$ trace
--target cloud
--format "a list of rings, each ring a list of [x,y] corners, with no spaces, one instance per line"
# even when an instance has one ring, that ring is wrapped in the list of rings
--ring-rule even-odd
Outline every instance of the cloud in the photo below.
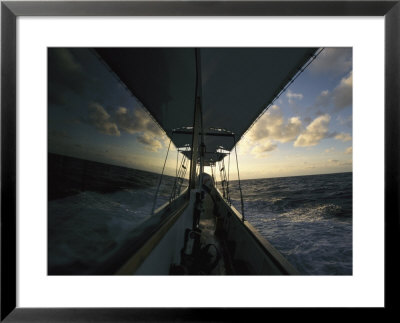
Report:
[[[238,155],[246,155],[250,153],[254,145],[254,142],[250,140],[248,136],[247,135],[241,138],[241,139],[236,146]]]
[[[352,140],[352,138],[350,134],[346,133],[339,133],[334,136],[335,139],[345,142]]]
[[[334,159],[331,159],[330,161],[329,159],[327,165],[337,167],[337,166],[342,167],[347,167],[352,166],[352,161],[350,160],[346,161]]]
[[[353,86],[352,71],[347,76],[341,79],[340,83],[336,86],[332,92],[325,90],[320,93],[315,100],[314,105],[315,108],[326,107],[332,103],[336,112],[346,107],[352,105],[352,90]]]
[[[339,166],[352,166],[352,161],[350,160],[351,161],[346,161],[339,163]]]
[[[111,116],[107,112],[100,104],[96,103],[89,104],[89,123],[93,125],[100,132],[104,134],[116,136],[120,136],[120,132],[116,123],[112,121]]]
[[[163,135],[163,132],[158,126],[151,118],[149,114],[142,109],[133,109],[129,110],[124,107],[119,107],[115,113],[115,120],[120,128],[127,133],[132,134],[143,132],[148,132],[154,135],[158,135],[159,136]]]
[[[329,90],[325,90],[320,93],[320,94],[316,99],[314,105],[317,107],[324,107],[329,105],[331,101],[331,93]]]
[[[333,101],[334,105],[337,110],[340,110],[352,104],[352,93],[353,83],[352,72],[350,72],[347,76],[347,77],[342,78],[342,79],[340,83],[334,90],[332,94]]]
[[[285,122],[284,118],[280,110],[279,106],[274,105],[264,114],[250,130],[248,136],[253,141],[259,141],[265,139],[277,141],[283,143],[287,142],[292,141],[299,135],[302,129],[302,123],[299,117],[294,117],[290,118]]]
[[[314,146],[318,144],[320,140],[324,139],[324,138],[328,137],[328,128],[331,117],[327,114],[320,116],[315,119],[309,124],[304,132],[300,134],[294,143],[294,147],[303,147]]]
[[[163,147],[162,142],[167,146],[169,143],[169,139],[148,113],[147,113],[142,109],[130,109],[123,107],[119,107],[110,114],[98,103],[93,103],[89,105],[89,118],[80,120],[94,126],[101,133],[109,135],[120,136],[122,131],[132,135],[137,133],[136,140],[140,143],[145,145],[145,149],[152,151],[157,151]]]
[[[162,142],[165,144],[169,144],[169,139],[160,128],[152,118],[142,109],[132,109],[130,110],[124,107],[119,107],[115,113],[114,118],[120,129],[130,134],[140,134],[137,138],[138,142],[144,145],[147,150],[153,151],[157,151],[163,147]]]
[[[258,158],[265,157],[267,153],[277,149],[277,142],[286,143],[296,139],[303,129],[302,123],[299,117],[292,117],[286,120],[283,116],[279,106],[274,105],[265,113],[260,118],[250,130],[246,136],[238,144],[239,154],[243,155],[251,153],[253,155]]]
[[[309,67],[309,71],[316,74],[329,74],[333,73],[337,75],[348,73],[352,68],[352,48],[325,48],[318,56],[314,61]]]
[[[269,140],[255,146],[251,151],[252,154],[256,157],[265,157],[267,152],[269,152],[275,150],[277,147],[277,145]]]
[[[345,118],[341,115],[339,114],[336,119],[340,124],[341,125],[345,125],[343,126],[350,127],[351,129],[352,123],[352,115],[349,116]]]
[[[345,154],[352,154],[352,146],[348,147],[345,151]]]
[[[326,151],[324,152],[329,153],[335,150],[335,149],[336,148],[332,147],[324,150]]]
[[[155,138],[155,137],[148,133],[142,133],[144,134],[140,134],[137,138],[138,142],[143,143],[141,144],[145,145],[145,149],[149,150],[150,151],[157,151],[162,148],[162,146],[161,142],[156,139]]]
[[[288,93],[287,91],[286,95],[288,99],[288,102],[291,104],[293,104],[295,99],[298,100],[304,99],[303,98],[303,94],[299,93],[294,93],[290,90],[288,90]]]

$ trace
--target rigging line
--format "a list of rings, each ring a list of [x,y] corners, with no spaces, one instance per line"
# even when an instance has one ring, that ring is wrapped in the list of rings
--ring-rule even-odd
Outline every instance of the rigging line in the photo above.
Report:
[[[181,179],[180,183],[179,192],[180,192],[182,186],[185,178],[187,168],[186,165],[187,159],[185,155],[184,155],[182,159],[183,159],[182,164],[183,169],[181,173]]]
[[[183,155],[181,161],[180,170],[179,177],[182,178],[183,178],[186,171],[186,165],[185,167],[186,162],[186,158],[185,155]]]
[[[181,162],[179,164],[179,168],[177,170],[176,178],[178,179],[180,178],[182,173],[182,168],[183,158],[182,156]],[[178,159],[177,161],[177,166],[178,164]]]
[[[178,192],[180,192],[182,186],[186,171],[186,165],[185,167],[186,160],[185,155],[183,155],[181,161],[179,175],[178,173],[179,178],[178,179],[179,183]]]
[[[220,162],[220,174],[222,189],[223,193],[223,197],[225,198],[227,197],[226,190],[226,183],[224,173],[225,167],[224,163],[224,159],[223,158]]]
[[[245,221],[244,206],[242,191],[241,186],[239,171],[238,161],[236,145],[236,136],[234,136],[234,143],[236,159],[237,166],[238,180],[240,195],[241,201],[242,219],[243,223]]]
[[[222,177],[221,174],[221,167],[220,162],[221,164],[220,160],[217,165],[217,167],[218,165],[217,170],[219,170],[220,180],[220,184],[222,192],[224,192],[223,187]],[[224,193],[223,194],[224,196]]]
[[[226,198],[227,200],[229,199],[229,195],[227,179],[226,174],[225,157],[224,158],[222,161],[223,163],[223,177],[225,185]]]
[[[180,167],[178,170],[179,153],[179,147],[177,150],[176,168],[176,174],[173,186],[171,192],[170,197],[170,201],[171,201],[176,197],[176,193],[178,184],[178,182],[180,175]]]
[[[170,201],[171,201],[180,194],[181,189],[186,170],[185,164],[186,160],[185,156],[183,153],[179,168],[177,171],[173,187],[171,193],[170,197]],[[177,161],[177,167],[178,169],[178,159]]]
[[[168,147],[166,156],[163,167],[162,172],[160,176],[159,182],[157,188],[155,196],[153,203],[152,212],[151,210],[151,215],[155,214],[154,213],[155,208],[158,194],[162,179],[166,163],[172,140],[171,138]]]
[[[224,190],[224,186],[222,181],[221,168],[221,161],[218,161],[217,164],[216,171],[219,171],[219,184],[221,187],[223,197],[225,195]],[[216,174],[215,176],[217,176]]]
[[[231,200],[229,192],[229,188],[230,174],[230,153],[229,151],[228,162],[228,173],[227,184],[228,200],[228,201],[231,206]]]
[[[177,153],[176,166],[176,177],[178,177],[178,165],[179,153],[179,149],[177,149]]]

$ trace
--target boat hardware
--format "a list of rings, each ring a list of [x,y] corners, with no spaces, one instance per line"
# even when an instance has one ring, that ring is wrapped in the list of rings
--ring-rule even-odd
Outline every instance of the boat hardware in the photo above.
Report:
[[[200,240],[201,236],[201,229],[194,230],[186,229],[184,246],[181,253],[181,264],[171,266],[171,274],[180,275],[188,274],[195,275],[210,274],[213,269],[217,266],[222,256],[220,251],[216,245],[212,243],[206,244],[205,246],[201,246]],[[214,253],[210,251],[214,249]]]
[[[232,133],[220,133],[204,132],[200,132],[200,135],[211,136],[228,137],[232,137],[235,135]],[[177,130],[173,130],[172,133],[177,134],[193,135],[193,131]]]

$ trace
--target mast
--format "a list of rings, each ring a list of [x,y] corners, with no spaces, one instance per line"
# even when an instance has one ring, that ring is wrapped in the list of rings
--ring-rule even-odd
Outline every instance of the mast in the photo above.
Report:
[[[200,123],[200,117],[201,113],[200,98],[196,97],[195,109],[194,116],[194,124],[193,129],[192,148],[191,161],[190,170],[190,182],[189,186],[191,190],[196,188],[196,166],[199,155],[199,145]]]
[[[196,68],[196,78],[195,101],[195,106],[193,126],[192,149],[191,163],[190,172],[190,183],[189,185],[190,189],[196,188],[196,167],[198,159],[200,158],[200,178],[199,185],[201,185],[202,179],[202,175],[204,171],[204,153],[205,149],[204,142],[204,136],[202,115],[201,96],[202,91],[201,84],[201,76],[200,49],[196,48],[195,50]]]

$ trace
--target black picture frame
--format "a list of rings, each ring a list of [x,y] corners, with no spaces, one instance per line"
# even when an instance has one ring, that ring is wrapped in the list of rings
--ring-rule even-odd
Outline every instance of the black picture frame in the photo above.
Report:
[[[400,50],[400,1],[269,1],[85,1],[1,1],[1,8],[1,317],[1,321],[10,322],[85,322],[89,321],[112,322],[143,321],[236,321],[238,310],[258,312],[263,309],[231,309],[227,311],[222,308],[207,309],[169,308],[112,308],[16,308],[17,293],[16,288],[16,170],[16,136],[17,132],[16,119],[16,19],[20,16],[384,16],[385,20],[385,249],[385,309],[390,309],[396,306],[390,296],[398,287],[395,260],[397,253],[399,226],[399,130]]]

